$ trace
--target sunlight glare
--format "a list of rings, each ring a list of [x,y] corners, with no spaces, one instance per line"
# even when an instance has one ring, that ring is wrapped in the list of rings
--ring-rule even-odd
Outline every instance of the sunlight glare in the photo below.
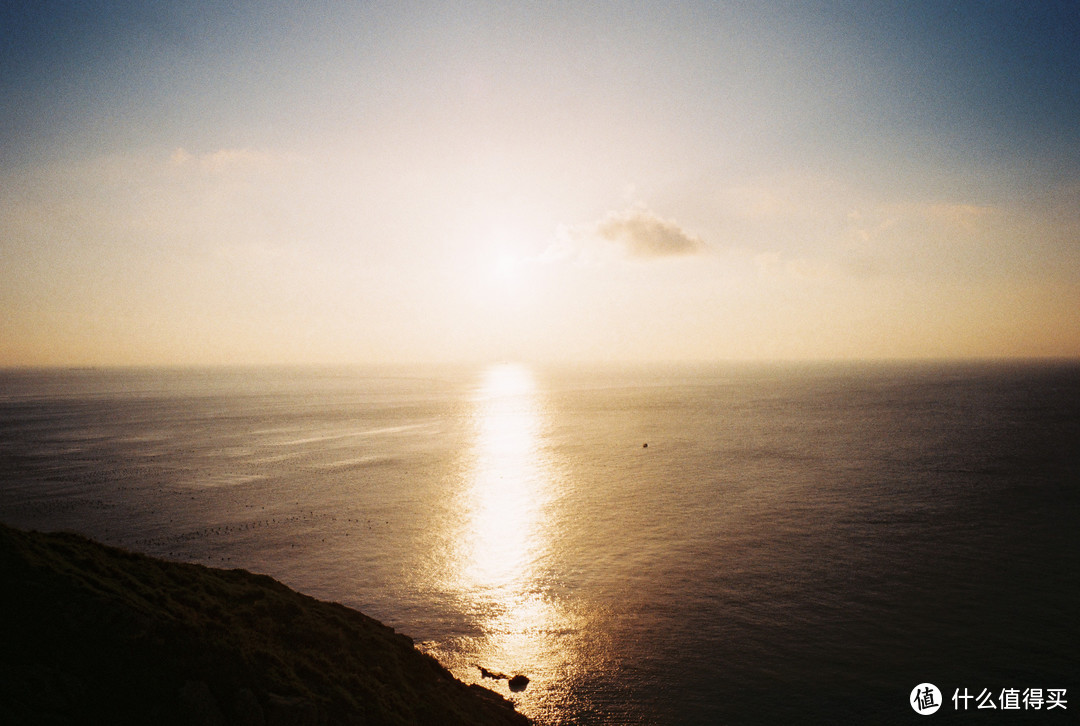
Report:
[[[521,269],[521,261],[506,252],[499,255],[494,264],[492,273],[495,279],[498,283],[507,284],[514,282],[519,276]]]
[[[522,365],[511,363],[495,365],[487,370],[480,391],[481,398],[497,400],[530,395],[535,391],[535,382],[529,370]]]
[[[538,460],[537,444],[539,424],[533,394],[535,384],[528,369],[514,364],[502,364],[488,370],[479,392],[472,511],[473,545],[469,571],[475,584],[490,587],[504,587],[526,574],[530,558],[531,542],[538,517],[539,491],[544,483],[542,463]]]
[[[449,583],[469,604],[470,610],[478,614],[483,635],[471,640],[469,649],[479,661],[455,663],[455,675],[472,682],[480,682],[476,663],[507,673],[528,673],[535,683],[526,694],[515,694],[515,700],[539,698],[543,692],[538,684],[559,670],[565,657],[549,634],[567,626],[568,613],[543,592],[538,565],[550,545],[550,523],[545,519],[554,481],[551,465],[542,447],[545,414],[535,379],[528,368],[514,364],[498,364],[487,369],[475,391],[473,414],[475,440],[467,456],[465,487],[460,498],[463,527],[458,537]],[[510,694],[506,682],[483,681],[483,685]]]

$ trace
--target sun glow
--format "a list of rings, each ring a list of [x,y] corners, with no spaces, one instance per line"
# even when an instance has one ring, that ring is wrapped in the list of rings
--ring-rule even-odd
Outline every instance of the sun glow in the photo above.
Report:
[[[529,284],[534,272],[535,257],[546,243],[542,231],[542,224],[526,211],[519,209],[503,209],[491,212],[487,219],[475,229],[475,239],[478,243],[476,249],[480,256],[479,262],[487,283],[502,291],[516,294]],[[493,209],[499,205],[493,203]]]
[[[498,256],[492,267],[492,275],[496,282],[503,284],[510,284],[517,280],[520,276],[522,264],[520,260],[509,254],[503,253]]]

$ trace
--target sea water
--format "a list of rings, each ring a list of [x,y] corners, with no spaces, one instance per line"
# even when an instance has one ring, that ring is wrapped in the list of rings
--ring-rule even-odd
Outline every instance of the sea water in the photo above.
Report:
[[[1080,709],[1077,608],[1080,591],[1080,365],[1060,363],[761,364],[636,368],[542,368],[507,363],[477,368],[14,370],[0,372],[0,522],[43,530],[66,529],[159,557],[265,572],[308,594],[353,606],[409,635],[462,679],[499,691],[540,724],[895,723],[921,721],[910,701],[914,686],[933,682],[942,692],[938,718],[988,717],[976,697],[991,695],[996,717],[1064,724]],[[1064,691],[1065,705],[1002,711],[1006,692]],[[531,679],[525,691],[510,692],[507,681],[482,677],[481,669]]]

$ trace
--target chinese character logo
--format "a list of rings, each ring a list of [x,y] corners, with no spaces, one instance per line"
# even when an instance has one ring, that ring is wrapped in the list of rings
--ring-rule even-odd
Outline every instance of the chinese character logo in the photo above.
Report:
[[[910,698],[910,702],[914,710],[921,715],[929,715],[935,713],[942,706],[942,695],[939,689],[934,685],[930,683],[921,683],[912,690]]]

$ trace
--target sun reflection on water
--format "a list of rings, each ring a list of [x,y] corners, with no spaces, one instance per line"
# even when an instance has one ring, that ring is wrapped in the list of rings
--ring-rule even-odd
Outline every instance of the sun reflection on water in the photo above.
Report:
[[[548,483],[538,449],[540,421],[533,380],[527,369],[516,366],[503,365],[488,370],[477,398],[474,418],[477,430],[473,457],[469,498],[470,526],[465,576],[473,587],[500,590],[512,587],[529,579],[542,510],[542,500]]]
[[[555,488],[553,469],[544,447],[545,410],[534,377],[526,367],[504,364],[486,370],[476,392],[472,417],[475,437],[466,459],[460,505],[461,529],[446,577],[451,590],[456,592],[466,610],[474,614],[476,636],[462,639],[437,655],[463,680],[481,684],[512,698],[526,714],[543,710],[542,699],[564,666],[557,637],[571,628],[565,608],[550,595],[544,582],[541,564],[552,543],[549,511]],[[510,676],[523,673],[531,680],[526,692],[510,694],[507,681],[482,678],[478,667]]]

